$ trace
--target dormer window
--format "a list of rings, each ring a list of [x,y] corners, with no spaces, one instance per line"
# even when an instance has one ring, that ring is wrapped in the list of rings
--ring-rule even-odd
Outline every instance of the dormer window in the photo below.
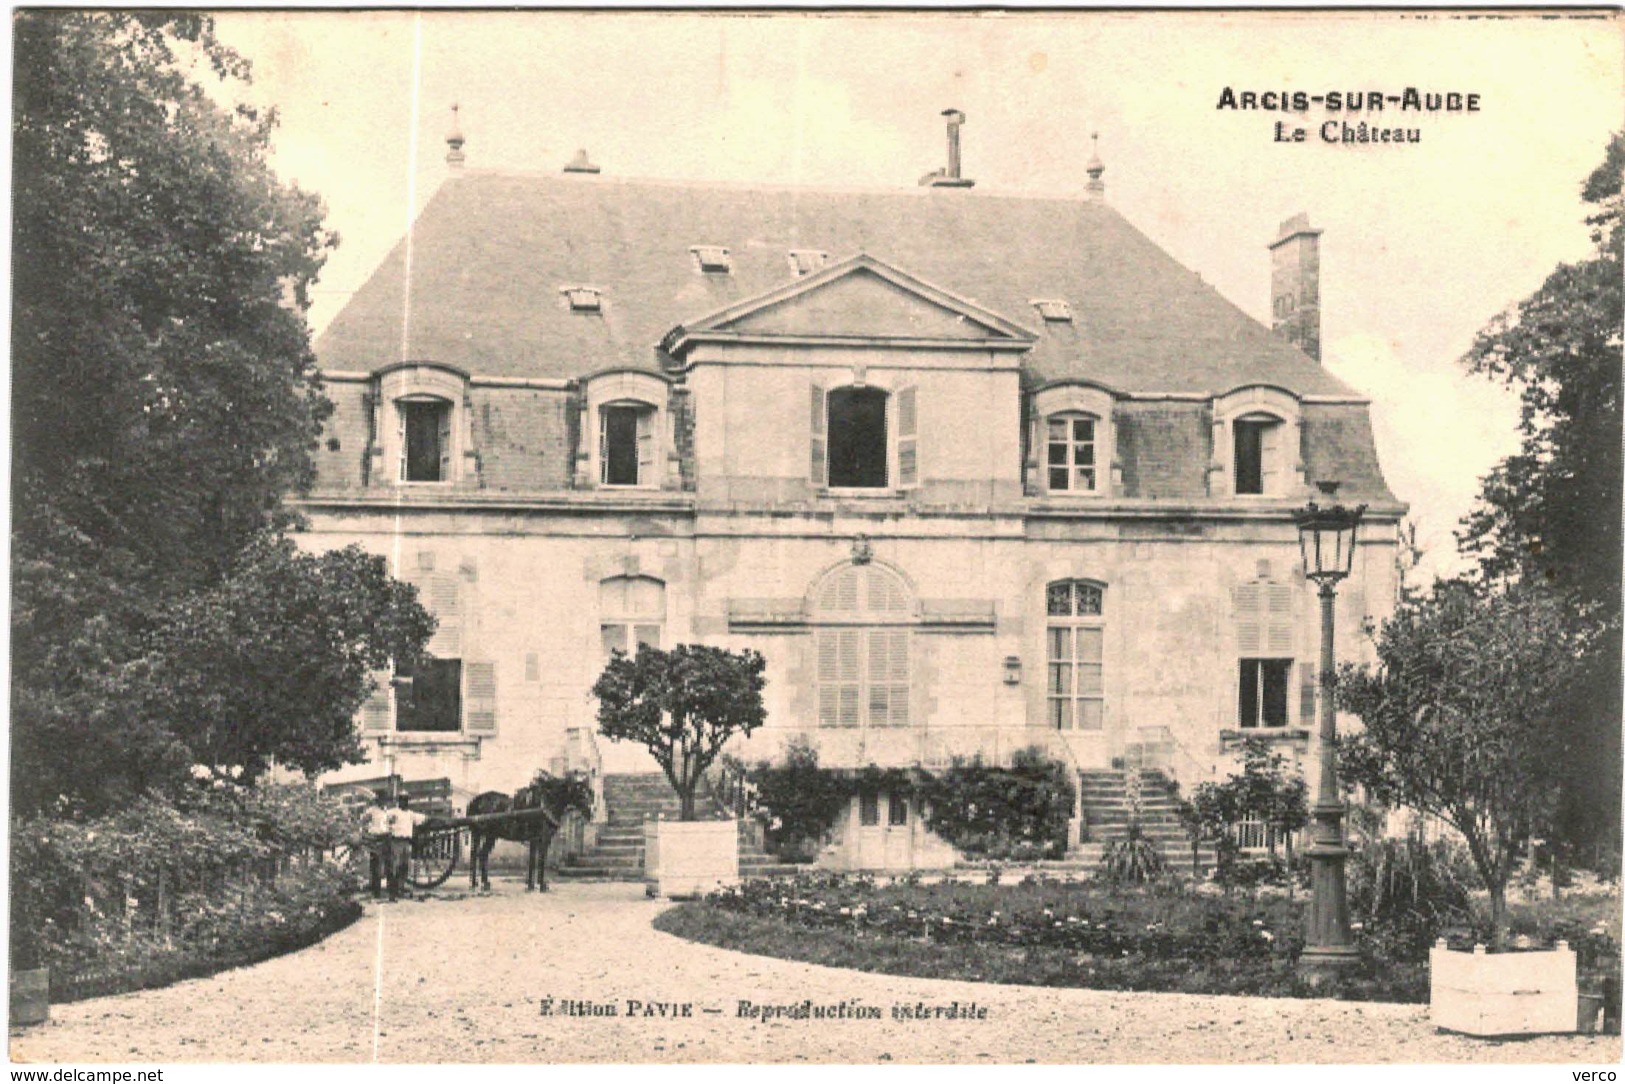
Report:
[[[694,256],[700,271],[706,273],[727,274],[731,272],[731,258],[728,248],[720,246],[691,246],[690,251]]]
[[[797,277],[813,273],[823,268],[828,262],[828,253],[820,250],[802,249],[791,249],[788,254],[789,261],[793,272]]]
[[[369,449],[370,476],[379,483],[396,485],[455,484],[468,480],[472,446],[467,406],[467,376],[452,367],[427,363],[407,363],[380,370],[373,406],[373,431],[376,436]]]
[[[1111,496],[1121,481],[1115,477],[1114,398],[1101,388],[1073,384],[1047,387],[1035,393],[1029,446],[1030,484],[1033,494],[1046,493],[1067,498]]]
[[[1092,493],[1098,489],[1099,467],[1097,452],[1097,419],[1090,415],[1066,413],[1047,418],[1046,465],[1048,489],[1052,492]]]
[[[400,420],[401,442],[400,470],[402,482],[441,482],[451,480],[452,428],[452,404],[439,398],[401,399],[397,404]]]
[[[1067,301],[1058,299],[1035,299],[1031,303],[1045,322],[1064,323],[1070,323],[1074,320],[1071,305]]]
[[[672,430],[669,409],[669,387],[665,380],[646,372],[614,371],[588,378],[581,422],[583,441],[577,484],[583,488],[659,489],[676,484],[678,477],[673,468]]]
[[[586,286],[564,286],[560,291],[572,312],[597,313],[602,310],[602,298],[601,291],[594,287]]]
[[[1234,390],[1214,400],[1213,460],[1210,466],[1215,494],[1245,497],[1287,497],[1301,492],[1304,486],[1301,446],[1301,418],[1298,400],[1290,393],[1275,387],[1255,385]]]

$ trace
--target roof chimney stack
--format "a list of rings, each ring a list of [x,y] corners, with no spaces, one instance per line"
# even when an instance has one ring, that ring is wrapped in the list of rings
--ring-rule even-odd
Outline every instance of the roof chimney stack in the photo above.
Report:
[[[462,150],[466,139],[461,131],[458,116],[460,106],[456,103],[451,104],[452,120],[451,128],[446,137],[448,149],[446,160],[449,167],[454,170],[460,170],[465,162],[465,156]]]
[[[1322,230],[1311,228],[1306,213],[1299,213],[1281,224],[1279,237],[1268,246],[1272,255],[1272,329],[1318,362],[1321,358],[1319,270],[1319,240]]]
[[[959,129],[965,123],[966,117],[963,112],[951,108],[943,111],[942,115],[947,119],[948,151],[948,165],[946,170],[939,169],[921,178],[920,184],[935,187],[955,187],[968,188],[974,185],[974,180],[963,178],[961,174],[962,167]]]

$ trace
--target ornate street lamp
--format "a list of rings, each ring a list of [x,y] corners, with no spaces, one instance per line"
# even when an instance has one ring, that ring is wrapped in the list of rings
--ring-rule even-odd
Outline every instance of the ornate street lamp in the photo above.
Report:
[[[1313,818],[1311,846],[1305,852],[1311,863],[1311,911],[1301,965],[1317,975],[1358,960],[1350,932],[1346,892],[1345,863],[1349,852],[1343,837],[1344,807],[1340,797],[1336,767],[1336,723],[1332,693],[1335,671],[1334,640],[1336,584],[1351,574],[1358,530],[1366,505],[1350,508],[1333,502],[1323,506],[1311,501],[1305,508],[1294,513],[1306,578],[1318,584],[1321,609],[1321,628],[1319,730],[1320,778]],[[1339,482],[1331,481],[1317,483],[1328,502],[1333,501]]]

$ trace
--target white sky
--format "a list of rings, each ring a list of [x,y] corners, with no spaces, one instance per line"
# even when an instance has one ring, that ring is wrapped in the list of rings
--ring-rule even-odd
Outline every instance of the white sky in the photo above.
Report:
[[[1452,567],[1452,530],[1491,463],[1515,447],[1515,400],[1483,380],[1465,378],[1456,362],[1491,315],[1534,290],[1557,263],[1589,251],[1578,185],[1597,164],[1625,103],[1619,19],[1557,15],[1476,17],[1411,13],[630,14],[317,12],[221,14],[220,35],[255,62],[254,98],[281,110],[274,163],[284,176],[321,195],[343,243],[324,272],[312,318],[319,330],[380,261],[442,178],[450,102],[459,101],[469,166],[555,171],[581,146],[611,175],[852,186],[908,186],[945,161],[942,108],[965,110],[964,172],[990,191],[1081,193],[1092,132],[1098,131],[1110,203],[1253,316],[1268,319],[1268,243],[1283,219],[1302,209],[1323,230],[1323,351],[1328,368],[1373,398],[1379,449],[1392,488],[1411,504],[1435,568]],[[1381,113],[1384,122],[1422,128],[1420,145],[1335,147],[1315,138],[1322,111],[1309,115],[1310,143],[1288,146],[1271,141],[1277,113],[1216,111],[1223,90],[1451,90],[1481,94],[1481,112],[1461,116]]]

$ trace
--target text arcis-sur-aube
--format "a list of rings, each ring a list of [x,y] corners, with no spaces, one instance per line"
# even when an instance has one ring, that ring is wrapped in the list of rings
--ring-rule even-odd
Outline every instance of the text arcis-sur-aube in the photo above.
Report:
[[[1406,87],[1396,93],[1383,90],[1338,90],[1316,93],[1306,90],[1246,90],[1225,86],[1219,94],[1216,110],[1223,111],[1307,114],[1316,109],[1332,115],[1317,124],[1278,119],[1274,121],[1273,142],[1299,145],[1312,141],[1311,132],[1323,143],[1337,145],[1414,144],[1422,141],[1422,128],[1412,123],[1429,116],[1478,113],[1481,109],[1481,93]],[[1364,115],[1357,119],[1352,114]]]

